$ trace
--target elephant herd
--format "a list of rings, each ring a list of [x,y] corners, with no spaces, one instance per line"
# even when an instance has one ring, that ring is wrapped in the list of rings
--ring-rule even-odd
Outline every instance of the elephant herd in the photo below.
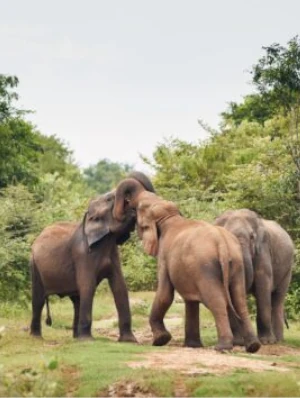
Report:
[[[161,346],[169,343],[171,336],[164,323],[164,317],[173,301],[175,289],[185,301],[185,334],[184,345],[190,347],[203,347],[200,334],[199,304],[203,303],[213,314],[218,336],[217,351],[230,350],[235,345],[244,345],[247,352],[256,352],[262,344],[272,344],[283,339],[283,330],[285,318],[284,301],[290,282],[294,252],[294,245],[287,232],[274,221],[264,220],[254,212],[246,209],[227,211],[218,217],[213,224],[199,220],[184,218],[175,204],[156,195],[152,183],[143,173],[135,172],[119,183],[116,189],[91,201],[81,223],[61,222],[45,228],[32,245],[31,259],[32,281],[32,310],[31,335],[41,336],[41,317],[43,306],[47,304],[47,324],[51,324],[47,297],[55,293],[61,297],[69,296],[74,306],[73,337],[91,338],[92,310],[94,294],[99,283],[107,277],[116,305],[119,323],[119,341],[136,342],[132,329],[128,294],[119,259],[118,246],[127,240],[136,226],[138,235],[142,242],[145,253],[157,258],[158,285],[149,320],[153,335],[153,345]],[[247,306],[246,295],[251,293],[255,297],[257,309],[257,335],[252,326]]]

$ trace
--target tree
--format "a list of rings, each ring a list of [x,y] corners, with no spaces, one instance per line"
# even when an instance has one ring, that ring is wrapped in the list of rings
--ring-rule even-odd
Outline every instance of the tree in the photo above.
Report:
[[[259,94],[252,94],[244,97],[243,102],[239,103],[234,102],[230,102],[228,110],[222,113],[221,114],[225,122],[225,125],[231,122],[236,126],[240,124],[246,120],[251,122],[255,121],[263,125],[265,121],[271,118],[276,114],[277,110],[275,105],[265,100],[267,99]]]
[[[126,176],[132,169],[131,165],[112,162],[107,159],[103,159],[96,164],[89,167],[84,170],[84,177],[86,182],[89,187],[99,194],[104,193],[110,190],[117,185],[120,180]]]
[[[30,111],[20,110],[13,106],[13,102],[18,100],[19,96],[14,90],[18,85],[19,81],[17,77],[8,75],[0,74],[0,123],[1,123],[8,119],[12,117],[24,115],[22,114],[27,113]]]
[[[254,85],[258,90],[261,96],[269,103],[273,103],[277,105],[277,109],[283,108],[285,112],[289,111],[295,106],[300,106],[300,40],[298,36],[296,36],[287,43],[287,47],[281,46],[280,44],[276,43],[270,46],[264,47],[265,53],[252,68],[252,80]]]

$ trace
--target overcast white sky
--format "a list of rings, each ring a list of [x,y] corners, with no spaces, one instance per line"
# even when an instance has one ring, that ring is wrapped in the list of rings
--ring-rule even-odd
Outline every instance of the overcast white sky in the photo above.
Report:
[[[150,157],[158,143],[171,136],[193,142],[205,137],[197,122],[200,117],[213,127],[218,127],[220,113],[225,110],[229,101],[238,101],[253,88],[249,85],[250,76],[247,72],[263,53],[261,47],[277,42],[283,44],[300,32],[300,0],[206,0],[87,0],[83,1],[57,0],[46,1],[34,0],[0,0],[0,73],[15,74],[20,78],[19,92],[21,96],[20,104],[37,112],[29,117],[44,134],[55,134],[69,144],[79,165],[85,167],[105,157],[113,161],[130,163],[138,169],[147,170],[139,158],[139,152]]]

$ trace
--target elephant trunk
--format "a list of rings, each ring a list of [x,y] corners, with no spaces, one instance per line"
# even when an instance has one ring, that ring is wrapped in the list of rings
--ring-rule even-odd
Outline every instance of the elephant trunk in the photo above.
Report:
[[[248,294],[251,289],[253,283],[254,277],[253,264],[253,260],[250,251],[249,247],[245,246],[246,245],[241,244],[243,257],[244,266],[245,274],[245,281],[246,291]]]
[[[132,178],[129,178],[124,180],[117,186],[115,198],[115,202],[113,212],[113,217],[119,221],[123,221],[125,214],[126,206],[132,208],[136,208],[137,204],[137,197],[141,192],[146,190],[144,186],[137,180]]]
[[[136,171],[132,171],[128,176],[128,178],[132,178],[138,181],[138,182],[142,184],[147,191],[155,193],[155,190],[151,181],[150,180],[144,173]]]
[[[225,291],[227,302],[233,313],[239,320],[241,319],[239,315],[237,313],[233,305],[230,294],[229,289],[229,274],[230,260],[229,253],[227,245],[223,244],[222,243],[219,247],[219,261],[221,266],[223,277],[223,283]]]

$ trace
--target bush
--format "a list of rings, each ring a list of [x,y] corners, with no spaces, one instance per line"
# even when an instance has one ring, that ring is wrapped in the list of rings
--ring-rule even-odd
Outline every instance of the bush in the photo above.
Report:
[[[122,246],[121,251],[121,262],[128,289],[132,291],[152,290],[156,290],[157,278],[157,272],[156,259],[153,258],[144,254],[142,249],[141,242],[138,241],[136,234],[133,234],[131,240],[127,242]]]

